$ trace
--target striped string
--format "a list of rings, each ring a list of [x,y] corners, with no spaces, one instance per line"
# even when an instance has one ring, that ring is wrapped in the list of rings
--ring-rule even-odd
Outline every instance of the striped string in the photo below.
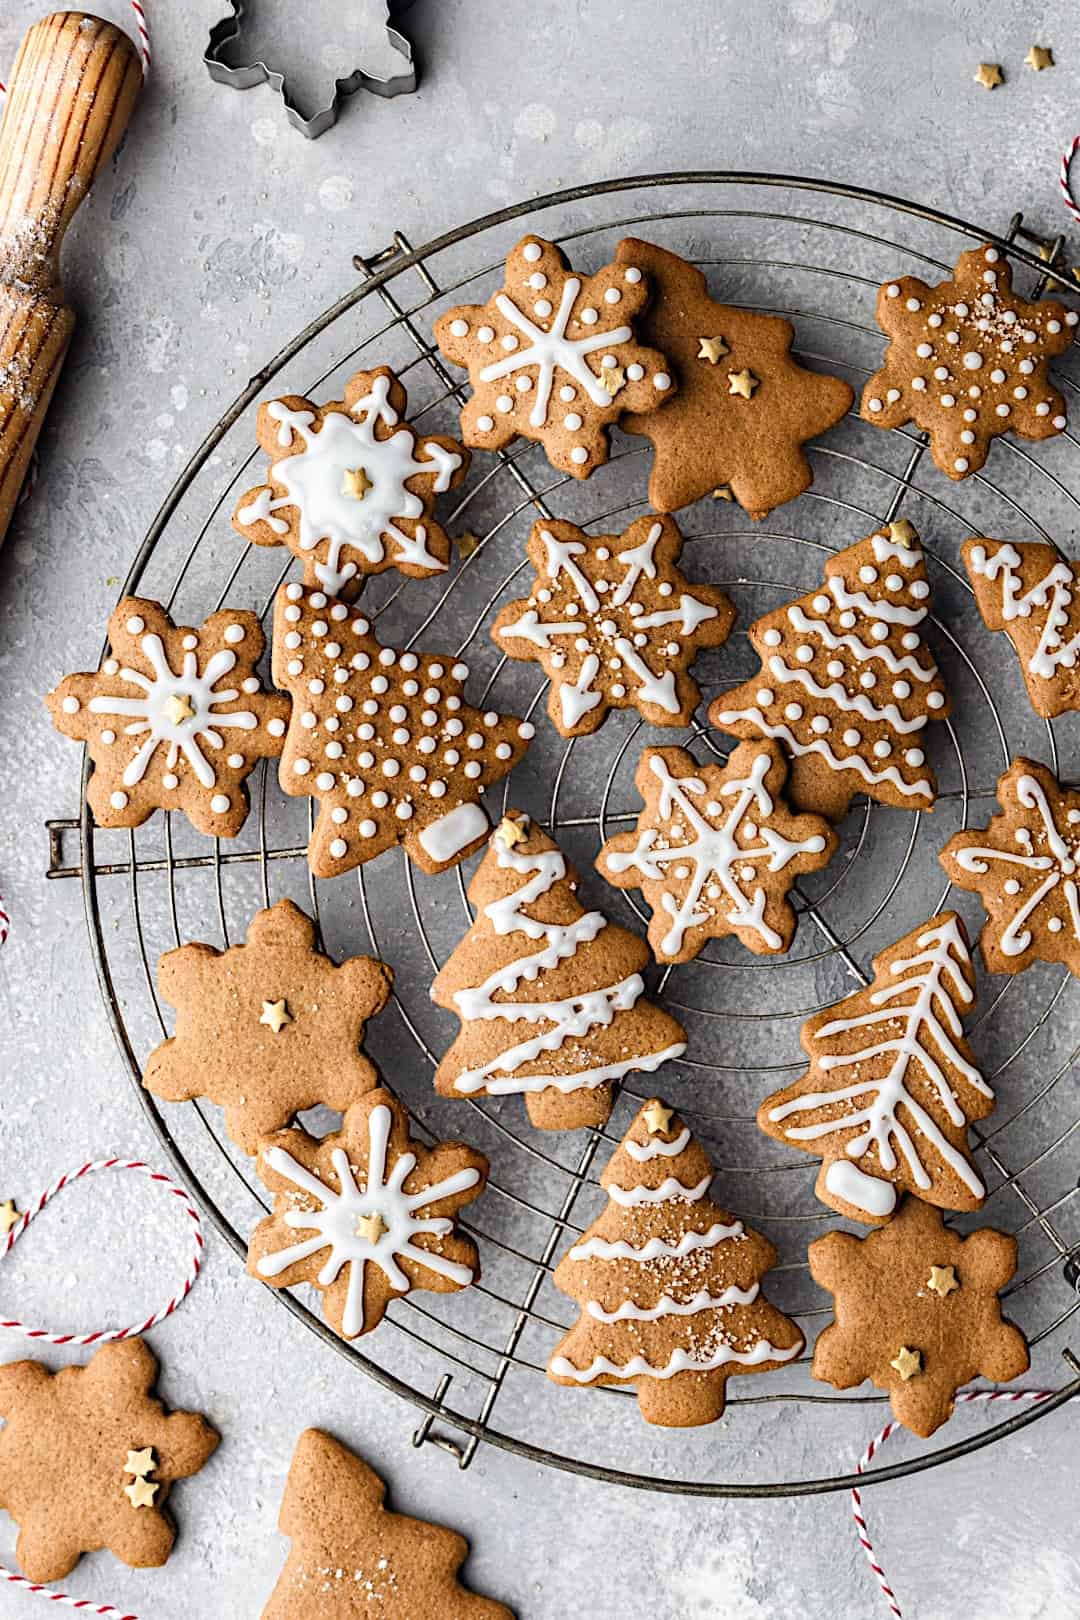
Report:
[[[140,0],[130,0],[135,21],[140,57],[144,79],[148,77],[152,62],[151,39],[149,24],[144,7]],[[0,97],[7,96],[6,86],[0,81]]]
[[[1080,135],[1076,135],[1073,139],[1069,147],[1063,155],[1061,161],[1059,175],[1059,186],[1065,207],[1074,221],[1080,224],[1080,210],[1073,198],[1070,182],[1070,170],[1072,161],[1080,144]]]

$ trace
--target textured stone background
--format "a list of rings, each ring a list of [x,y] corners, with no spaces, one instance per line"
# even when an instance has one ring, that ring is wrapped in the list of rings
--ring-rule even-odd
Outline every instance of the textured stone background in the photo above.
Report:
[[[0,554],[0,733],[3,749],[0,885],[15,923],[0,960],[0,1194],[24,1198],[88,1151],[160,1155],[123,1076],[93,979],[76,886],[45,884],[43,818],[76,809],[78,751],[53,742],[39,699],[49,684],[96,648],[117,584],[172,477],[256,365],[351,283],[350,253],[380,246],[397,227],[418,241],[500,203],[589,178],[678,166],[808,170],[914,197],[1001,227],[1018,205],[1049,228],[1064,221],[1055,192],[1056,159],[1080,120],[1074,9],[1063,0],[1033,6],[795,0],[751,6],[726,0],[486,6],[419,0],[406,20],[424,64],[421,93],[395,102],[354,99],[335,131],[311,146],[289,129],[269,89],[241,96],[210,83],[199,58],[219,0],[153,0],[155,74],[128,143],[77,221],[65,265],[81,328],[43,444],[41,485]],[[396,1504],[459,1526],[473,1542],[469,1579],[531,1620],[572,1614],[773,1620],[880,1612],[842,1499],[706,1504],[593,1486],[483,1448],[467,1476],[433,1448],[409,1449],[414,1412],[360,1377],[249,1284],[221,1242],[211,1242],[205,1277],[182,1312],[154,1334],[168,1398],[209,1412],[227,1442],[200,1481],[177,1492],[183,1539],[166,1572],[136,1575],[99,1556],[81,1565],[72,1589],[162,1619],[255,1616],[284,1556],[274,1517],[293,1441],[301,1426],[322,1423],[356,1444],[391,1482]],[[1063,1415],[948,1469],[871,1492],[867,1510],[906,1612],[923,1620],[1053,1620],[1076,1611],[1075,1418]],[[174,1220],[147,1189],[119,1183],[68,1194],[3,1267],[3,1308],[83,1329],[100,1323],[102,1309],[134,1312],[173,1278]],[[311,51],[311,71],[351,68],[356,45],[346,16]],[[815,1426],[798,1407],[783,1419],[790,1470],[815,1469]],[[3,0],[0,59],[7,64],[41,0]],[[1005,61],[1011,83],[989,96],[970,82],[980,57]],[[1055,47],[1060,65],[1038,77],[1021,65],[1033,39]],[[776,1430],[747,1421],[738,1442],[762,1453]],[[33,1613],[33,1600],[0,1589],[0,1615]],[[288,7],[294,48],[317,6]],[[956,1419],[957,1434],[985,1420],[979,1408]],[[0,1558],[14,1546],[7,1520],[0,1527]]]

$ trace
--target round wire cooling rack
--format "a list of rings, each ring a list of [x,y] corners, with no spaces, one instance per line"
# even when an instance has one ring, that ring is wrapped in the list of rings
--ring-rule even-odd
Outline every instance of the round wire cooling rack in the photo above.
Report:
[[[972,1134],[990,1196],[978,1218],[1019,1235],[1021,1263],[1006,1304],[1031,1341],[1037,1377],[1054,1386],[1062,1355],[1071,1370],[1052,1398],[989,1429],[857,1476],[848,1471],[879,1395],[835,1395],[809,1378],[809,1355],[762,1380],[729,1385],[729,1419],[699,1431],[651,1430],[628,1389],[568,1391],[547,1381],[544,1363],[575,1309],[550,1284],[555,1261],[603,1205],[597,1176],[647,1089],[632,1075],[603,1130],[545,1134],[529,1126],[521,1098],[465,1102],[435,1097],[430,1073],[458,1027],[429,1000],[430,980],[471,921],[464,870],[428,878],[396,851],[346,879],[316,883],[304,858],[313,805],[282,796],[270,771],[253,779],[253,811],[239,839],[212,845],[167,813],[130,833],[96,830],[86,804],[84,762],[81,871],[92,950],[107,1010],[142,1104],[174,1166],[238,1256],[267,1203],[249,1162],[224,1136],[219,1110],[196,1102],[162,1110],[139,1084],[145,1056],[171,1029],[153,979],[157,955],[189,939],[236,942],[256,909],[288,893],[313,912],[331,954],[379,954],[396,969],[393,1006],[369,1027],[367,1047],[425,1139],[464,1135],[492,1158],[490,1190],[465,1224],[481,1246],[483,1279],[461,1296],[398,1299],[378,1334],[349,1346],[295,1293],[273,1296],[324,1341],[424,1413],[413,1441],[439,1443],[467,1467],[481,1440],[568,1471],[636,1487],[709,1496],[809,1494],[900,1477],[968,1453],[1042,1417],[1080,1390],[1067,1332],[1080,1306],[1080,1198],[1075,1197],[1078,1114],[1069,1083],[1080,1025],[1080,984],[1063,970],[1037,965],[1015,979],[981,979],[970,1036],[999,1096],[996,1113]],[[838,857],[797,884],[798,933],[788,956],[756,959],[731,940],[711,943],[696,961],[654,973],[652,989],[688,1026],[688,1054],[654,1081],[715,1158],[717,1200],[769,1235],[781,1253],[768,1292],[814,1336],[830,1308],[807,1274],[805,1245],[836,1219],[812,1195],[818,1161],[763,1139],[753,1122],[761,1098],[800,1070],[800,1022],[869,978],[870,957],[948,902],[979,927],[978,902],[950,893],[935,855],[954,830],[989,813],[997,775],[1021,751],[1043,759],[1064,779],[1076,777],[1076,721],[1040,722],[1030,709],[1008,639],[983,630],[958,555],[969,532],[1025,539],[1072,536],[1080,513],[1080,443],[1071,432],[1039,447],[1001,439],[985,471],[954,485],[932,468],[921,433],[873,429],[854,414],[811,448],[813,489],[757,525],[718,500],[681,512],[687,574],[722,584],[740,610],[736,634],[696,665],[704,702],[753,671],[746,624],[818,582],[826,557],[902,511],[921,531],[934,589],[930,637],[953,696],[953,719],[929,730],[942,797],[929,817],[857,801],[842,826]],[[181,619],[198,621],[226,601],[269,614],[275,588],[295,566],[286,553],[244,546],[227,521],[256,457],[253,403],[269,390],[336,398],[353,369],[389,362],[410,390],[410,416],[428,430],[454,432],[463,386],[432,347],[431,322],[450,303],[487,298],[523,225],[564,242],[576,266],[602,265],[623,233],[645,234],[701,264],[715,297],[793,319],[799,359],[862,383],[879,364],[883,340],[872,318],[877,284],[907,272],[939,280],[963,248],[990,240],[1012,255],[1025,294],[1060,285],[1059,244],[1041,244],[1017,215],[1002,236],[898,199],[817,180],[731,173],[685,173],[583,186],[493,213],[415,250],[399,234],[384,252],[354,261],[360,280],[253,378],[183,471],[146,536],[123,588],[158,597]],[[613,459],[583,484],[553,473],[535,444],[480,458],[443,515],[452,531],[478,540],[441,580],[371,582],[364,599],[382,640],[467,656],[470,699],[538,719],[536,742],[494,799],[529,811],[554,833],[579,870],[586,898],[639,932],[646,920],[636,896],[608,889],[591,869],[600,842],[637,815],[632,773],[641,745],[658,737],[631,712],[612,714],[593,737],[564,741],[545,719],[539,670],[501,658],[485,633],[495,608],[528,578],[523,542],[536,515],[567,517],[598,532],[621,529],[644,508],[649,451],[617,435]],[[697,726],[660,737],[723,758],[731,742]],[[1080,368],[1067,357],[1057,381],[1080,414]],[[62,823],[54,823],[52,876],[73,875],[60,858]],[[321,1109],[306,1122],[324,1130],[334,1118]]]

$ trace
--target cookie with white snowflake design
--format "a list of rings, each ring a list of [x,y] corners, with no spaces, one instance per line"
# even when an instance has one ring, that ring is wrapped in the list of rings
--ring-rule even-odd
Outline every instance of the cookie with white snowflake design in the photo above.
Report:
[[[932,459],[946,476],[959,481],[983,466],[993,438],[1008,431],[1030,440],[1043,440],[1064,431],[1066,424],[1064,399],[1048,381],[1048,362],[1071,346],[1079,316],[1053,300],[1026,301],[1012,290],[1010,267],[994,246],[986,246],[961,253],[952,277],[932,287],[913,275],[892,280],[880,287],[876,319],[889,340],[884,365],[863,389],[861,416],[879,427],[892,428],[912,422],[929,434]]]
[[[258,1176],[275,1197],[273,1213],[256,1226],[248,1246],[249,1273],[276,1289],[308,1283],[322,1291],[324,1316],[337,1333],[350,1340],[377,1328],[392,1298],[416,1288],[442,1293],[459,1291],[480,1277],[476,1243],[456,1230],[456,1213],[482,1193],[488,1174],[488,1159],[464,1143],[444,1142],[429,1150],[410,1137],[406,1109],[386,1090],[377,1090],[348,1107],[340,1131],[319,1140],[297,1127],[263,1138],[257,1160]]]
[[[1016,543],[972,537],[960,548],[983,620],[991,631],[1005,631],[1017,652],[1031,704],[1038,714],[1049,719],[1080,708],[1080,565],[1070,562],[1050,543]]]
[[[491,710],[479,711],[462,699],[469,667],[451,656],[382,647],[360,610],[293,583],[278,589],[273,638],[273,679],[293,696],[293,706],[280,767],[283,791],[318,799],[319,814],[309,846],[309,862],[315,875],[326,878],[349,870],[399,843],[423,870],[435,873],[461,861],[484,841],[491,829],[478,800],[488,786],[506,776],[524,753],[533,732],[532,724]]]
[[[812,1376],[839,1389],[850,1389],[866,1379],[888,1394],[896,1420],[925,1439],[952,1415],[957,1390],[978,1376],[1000,1383],[1022,1376],[1030,1362],[1021,1330],[1003,1317],[998,1295],[1016,1273],[1017,1240],[991,1228],[981,1228],[964,1237],[947,1227],[938,1208],[909,1197],[892,1219],[863,1238],[834,1230],[808,1247],[811,1277],[834,1296],[835,1320],[817,1337],[812,1364]]]
[[[531,596],[503,606],[491,630],[495,643],[513,658],[539,662],[551,681],[547,710],[562,736],[582,736],[597,730],[610,708],[635,707],[650,724],[688,726],[701,694],[688,669],[699,649],[724,642],[736,615],[731,601],[717,586],[691,585],[677,566],[683,540],[672,519],[644,516],[619,535],[592,536],[572,523],[540,520],[533,526],[527,553],[536,577]]]
[[[320,405],[294,394],[260,405],[257,430],[259,445],[271,459],[266,482],[248,491],[238,503],[232,522],[237,531],[258,546],[284,545],[303,562],[305,583],[337,597],[354,595],[365,577],[394,567],[407,576],[422,578],[447,570],[451,551],[450,537],[432,516],[436,496],[458,485],[466,476],[470,457],[459,442],[446,436],[420,434],[406,419],[407,390],[388,366],[355,373],[346,386],[343,399]]]
[[[969,829],[956,834],[941,851],[940,861],[952,882],[979,895],[988,914],[979,942],[985,964],[991,973],[1018,973],[1038,960],[1062,963],[1080,977],[1080,792],[1064,790],[1047,766],[1019,757],[996,784],[1001,811],[984,829]]]
[[[683,748],[645,749],[634,780],[645,803],[635,830],[609,838],[597,858],[597,868],[616,888],[640,888],[652,912],[648,938],[659,962],[683,962],[695,957],[708,940],[733,934],[755,954],[778,954],[790,948],[797,921],[787,897],[797,875],[826,866],[837,846],[837,836],[827,821],[817,815],[792,815],[782,798],[788,767],[778,745],[770,741],[740,743],[723,765],[701,765]]]
[[[238,834],[250,809],[246,780],[260,758],[278,756],[282,751],[290,705],[287,698],[263,691],[255,669],[266,642],[256,614],[226,608],[214,614],[198,629],[176,626],[160,603],[130,596],[119,603],[109,621],[110,652],[97,671],[69,675],[48,695],[47,705],[57,730],[87,745],[94,767],[86,794],[98,826],[138,827],[158,808],[183,811],[196,829],[214,837],[230,837]]]
[[[633,324],[647,304],[650,291],[646,275],[634,264],[610,264],[588,277],[573,271],[558,246],[531,234],[523,238],[506,257],[504,286],[483,305],[461,305],[448,310],[435,323],[435,338],[446,359],[468,370],[473,391],[460,416],[465,444],[489,451],[502,449],[520,435],[541,443],[554,468],[583,479],[609,458],[608,428],[625,411],[653,411],[672,397],[677,387],[665,355],[638,342]]]

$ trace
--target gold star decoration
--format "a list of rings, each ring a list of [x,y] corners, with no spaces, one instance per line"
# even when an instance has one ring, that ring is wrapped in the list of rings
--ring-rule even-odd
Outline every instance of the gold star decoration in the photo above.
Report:
[[[527,822],[507,815],[501,820],[495,832],[495,838],[503,847],[508,849],[523,841],[527,838]]]
[[[929,1279],[926,1286],[937,1294],[943,1299],[950,1293],[960,1287],[953,1265],[945,1266],[932,1265]]]
[[[649,1133],[655,1135],[669,1130],[671,1119],[675,1110],[666,1106],[658,1100],[653,1100],[646,1109],[643,1116]]]
[[[134,1508],[153,1507],[156,1494],[160,1487],[158,1483],[139,1477],[124,1487],[124,1492],[128,1497],[131,1504]]]
[[[614,397],[624,387],[626,380],[625,370],[619,366],[603,368],[600,374],[600,383],[610,397]]]
[[[188,719],[192,718],[195,712],[187,696],[181,692],[171,696],[166,703],[166,711],[171,724],[178,725]]]
[[[372,481],[367,478],[366,470],[362,467],[346,470],[343,477],[342,494],[361,501],[368,491],[374,487]]]
[[[1033,44],[1024,59],[1026,65],[1038,72],[1055,65],[1052,50]]]
[[[126,1462],[122,1471],[127,1474],[131,1474],[138,1477],[143,1477],[154,1471],[156,1464],[152,1447],[147,1447],[140,1450],[128,1450]]]
[[[906,1382],[922,1371],[922,1357],[920,1351],[903,1346],[889,1364],[898,1372],[902,1380]]]
[[[263,1001],[259,1023],[268,1027],[276,1034],[280,1032],[283,1027],[293,1021],[292,1015],[288,1012],[285,998],[277,1001]]]
[[[732,502],[734,498],[734,494],[730,484],[724,484],[719,486],[712,491],[712,498],[728,502]]]
[[[5,1235],[9,1234],[20,1219],[20,1214],[13,1202],[10,1198],[0,1205],[0,1227]]]
[[[890,539],[894,544],[910,548],[918,539],[918,535],[914,525],[908,520],[902,519],[888,523],[888,527]]]
[[[721,335],[711,337],[699,337],[700,345],[697,358],[705,360],[715,365],[721,357],[728,355],[730,351]]]
[[[381,1214],[377,1211],[371,1214],[359,1216],[356,1221],[354,1230],[356,1236],[364,1239],[374,1245],[389,1229]]]
[[[739,373],[728,372],[729,395],[741,396],[746,399],[751,398],[760,381],[749,369],[745,369]]]
[[[465,531],[454,539],[460,556],[464,559],[470,556],[478,550],[481,544],[480,538],[473,531]]]
[[[1004,82],[1004,78],[1000,64],[992,63],[980,63],[974,78],[977,83],[990,90]]]

